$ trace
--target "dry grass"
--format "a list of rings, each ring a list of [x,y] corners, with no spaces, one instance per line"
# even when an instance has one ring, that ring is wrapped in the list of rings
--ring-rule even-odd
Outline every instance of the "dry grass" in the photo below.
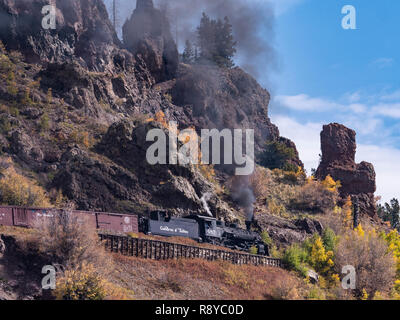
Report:
[[[288,299],[303,299],[305,284],[294,275],[282,269],[267,267],[260,267],[247,265],[241,266],[232,264],[222,261],[208,261],[196,259],[188,260],[183,259],[162,261],[156,261],[115,255],[114,258],[116,267],[113,274],[113,283],[135,291],[135,299],[166,299],[170,300],[193,299],[203,299],[207,300],[218,299],[227,300],[231,299],[258,300],[277,298],[277,288],[292,286],[297,289],[279,298]]]
[[[96,293],[94,297],[99,297],[98,292],[102,294],[103,288],[107,288],[107,293],[106,299],[166,299],[170,300],[193,299],[213,300],[218,299],[228,300],[233,299],[255,299],[259,300],[266,299],[302,299],[307,296],[307,289],[302,281],[294,274],[282,269],[276,268],[246,265],[241,266],[222,261],[207,261],[199,259],[186,259],[158,261],[123,256],[116,254],[108,254],[113,259],[107,274],[102,274],[96,265],[95,273],[101,275],[102,288],[89,287],[89,292]],[[86,279],[92,279],[93,277],[90,272],[85,272],[86,268],[81,268],[83,273],[72,272],[70,267],[69,274],[62,275],[61,284],[69,284],[61,293],[69,292],[81,287],[86,288]],[[0,232],[15,236],[18,240],[29,241],[36,238],[39,232],[32,230],[17,228],[1,227]],[[71,278],[79,280],[75,286],[65,280]]]

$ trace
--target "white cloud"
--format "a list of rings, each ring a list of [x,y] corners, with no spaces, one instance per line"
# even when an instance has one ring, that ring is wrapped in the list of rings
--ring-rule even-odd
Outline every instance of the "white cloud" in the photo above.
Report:
[[[368,111],[368,107],[364,104],[355,102],[361,100],[357,93],[346,96],[345,95],[345,99],[351,102],[350,104],[344,104],[335,102],[328,99],[315,97],[311,97],[306,94],[301,94],[292,96],[280,95],[275,97],[275,102],[279,104],[284,107],[297,111],[317,112],[336,111],[350,111],[357,114],[361,113],[365,113]]]
[[[333,109],[342,108],[343,106],[334,102],[321,98],[315,98],[311,97],[306,94],[298,94],[300,95],[290,96],[280,95],[275,98],[275,101],[279,103],[283,106],[289,108],[293,110],[302,111],[327,111]]]
[[[351,103],[355,103],[360,101],[361,99],[361,97],[360,92],[356,91],[358,92],[351,93],[346,95],[347,100]]]
[[[372,107],[372,112],[375,114],[393,118],[398,119],[400,119],[400,103],[393,103],[391,104],[380,104]]]
[[[394,64],[394,60],[395,59],[391,58],[382,57],[377,59],[372,62],[372,65],[376,66],[381,69],[390,67]]]
[[[381,98],[381,100],[386,101],[391,101],[400,100],[400,90],[397,90],[390,94],[383,95]]]
[[[349,105],[349,109],[355,113],[365,113],[367,111],[367,107],[363,104],[357,103],[352,103],[354,104]]]
[[[366,161],[370,162],[374,165],[377,176],[377,190],[376,195],[381,195],[384,201],[389,201],[392,197],[400,198],[400,150],[393,147],[389,147],[373,145],[358,144],[356,158],[357,162]],[[273,122],[277,124],[280,130],[282,136],[289,138],[294,141],[298,149],[301,159],[304,163],[307,170],[310,173],[311,168],[315,168],[318,166],[320,150],[320,133],[322,129],[322,123],[311,122],[301,123],[289,117],[283,116],[277,116],[272,118]]]
[[[322,129],[322,123],[314,123],[310,122],[304,123],[300,123],[290,117],[282,116],[276,116],[271,119],[278,127],[282,136],[292,139],[295,142],[299,152],[300,158],[304,163],[309,174],[312,168],[317,168],[319,163],[320,145],[320,133]]]

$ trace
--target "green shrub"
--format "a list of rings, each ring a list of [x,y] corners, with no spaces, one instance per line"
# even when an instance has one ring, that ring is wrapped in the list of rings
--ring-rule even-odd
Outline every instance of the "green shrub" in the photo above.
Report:
[[[40,121],[39,126],[41,131],[47,131],[50,127],[50,121],[49,117],[47,113],[44,113],[41,118]]]
[[[283,256],[282,261],[285,267],[289,269],[289,270],[293,270],[299,272],[302,276],[306,277],[307,275],[307,268],[305,267],[305,263],[307,260],[307,251],[303,249],[303,248],[296,244],[294,244],[286,249]]]
[[[262,230],[261,237],[265,245],[270,246],[274,245],[273,244],[273,242],[268,233],[269,232],[263,231]]]
[[[5,55],[4,54],[0,54],[0,69],[1,73],[6,74],[14,69],[14,66],[10,59]]]
[[[256,246],[252,246],[249,250],[249,253],[255,255],[258,253],[257,247]]]
[[[338,239],[334,231],[328,227],[329,228],[324,229],[322,236],[323,244],[326,250],[329,251],[334,251],[337,243]]]
[[[1,133],[6,134],[12,129],[12,125],[9,120],[6,116],[4,116],[0,118],[0,129]]]
[[[260,157],[260,164],[265,167],[271,169],[284,169],[287,171],[297,171],[297,166],[291,164],[290,160],[295,159],[295,150],[292,148],[287,146],[283,143],[278,141],[274,141],[272,142],[267,142],[264,150]]]

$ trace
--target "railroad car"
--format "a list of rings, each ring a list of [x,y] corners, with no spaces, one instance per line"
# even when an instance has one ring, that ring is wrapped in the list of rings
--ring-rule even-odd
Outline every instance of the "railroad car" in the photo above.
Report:
[[[85,217],[86,221],[96,229],[118,233],[142,233],[167,237],[176,236],[189,238],[200,242],[204,242],[223,246],[237,250],[248,251],[253,247],[257,248],[258,255],[269,255],[268,247],[263,242],[260,235],[258,233],[250,231],[250,222],[246,222],[247,230],[239,228],[235,224],[228,225],[223,222],[211,217],[193,215],[185,217],[174,217],[165,211],[151,211],[148,217],[140,216],[133,214],[122,214],[91,211],[85,211],[73,210],[74,215]],[[33,228],[38,220],[50,217],[57,212],[57,209],[39,208],[28,208],[12,206],[0,206],[0,225]]]
[[[84,217],[93,227],[101,230],[122,233],[138,233],[138,216],[136,215],[86,211],[73,210],[73,214]],[[30,208],[7,206],[0,206],[0,225],[9,226],[14,226],[34,228],[37,221],[53,215],[58,209],[40,208]]]

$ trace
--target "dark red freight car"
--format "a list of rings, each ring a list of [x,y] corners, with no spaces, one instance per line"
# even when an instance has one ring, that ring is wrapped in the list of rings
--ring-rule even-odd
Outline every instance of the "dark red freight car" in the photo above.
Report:
[[[117,232],[128,233],[138,233],[138,217],[135,215],[118,214],[112,213],[103,213],[97,212],[97,219],[98,229],[103,230],[109,230]]]
[[[138,233],[138,216],[134,215],[85,211],[74,210],[73,214],[78,216],[82,222],[88,223],[95,228],[106,231],[109,231],[119,233]],[[0,206],[0,225],[9,226],[17,226],[34,228],[38,220],[49,218],[56,214],[58,209],[44,208],[29,208],[5,206]]]
[[[84,211],[74,210],[73,213],[74,215],[78,216],[78,220],[79,222],[79,218],[82,217],[82,222],[84,222],[89,223],[91,227],[98,229],[97,220],[97,215],[95,212],[89,211]]]
[[[0,207],[0,226],[12,226],[14,225],[13,220],[13,208],[4,206],[5,207]]]

